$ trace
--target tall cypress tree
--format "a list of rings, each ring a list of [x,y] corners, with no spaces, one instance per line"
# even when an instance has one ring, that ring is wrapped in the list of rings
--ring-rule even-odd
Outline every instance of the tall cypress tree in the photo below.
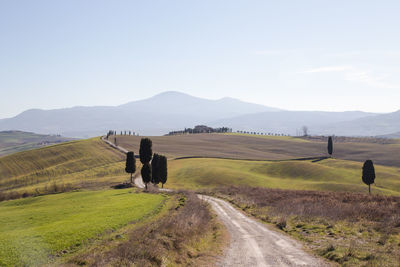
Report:
[[[158,184],[160,182],[159,175],[159,161],[160,157],[159,155],[155,153],[153,156],[152,163],[151,161],[152,173],[152,181],[150,181],[154,184]]]
[[[160,182],[162,183],[162,189],[167,180],[168,173],[167,166],[167,158],[165,156],[161,155],[158,160],[159,174],[158,172]]]
[[[328,152],[331,157],[333,153],[333,142],[332,137],[329,137],[328,140]]]
[[[376,177],[375,172],[374,166],[372,161],[370,160],[366,160],[363,166],[362,179],[362,181],[369,186],[369,193],[371,193],[371,190],[370,185],[373,184]]]
[[[134,156],[134,152],[131,152],[131,151],[127,153],[126,164],[125,170],[126,172],[131,174],[130,178],[131,182],[132,184],[133,182],[133,173],[135,173],[136,169],[136,161]]]
[[[149,163],[152,158],[153,153],[152,150],[152,141],[148,138],[142,138],[140,144],[140,148],[139,152],[140,160],[142,164]]]
[[[145,185],[146,191],[147,189],[147,184],[151,181],[152,177],[152,170],[149,163],[145,163],[142,168],[141,171],[142,178],[143,182]]]
[[[140,147],[139,154],[140,160],[143,165],[141,172],[143,181],[145,184],[146,190],[147,188],[147,183],[151,182],[152,180],[152,169],[150,165],[150,159],[151,161],[153,155],[152,148],[152,141],[148,138],[142,138],[140,143]]]

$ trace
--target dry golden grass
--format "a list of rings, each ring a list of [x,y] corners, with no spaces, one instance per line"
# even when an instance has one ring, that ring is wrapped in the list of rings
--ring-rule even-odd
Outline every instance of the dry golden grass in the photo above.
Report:
[[[290,190],[244,187],[222,187],[209,191],[203,191],[209,194],[214,194],[228,200],[242,209],[249,214],[256,217],[265,222],[274,224],[278,228],[304,242],[315,253],[344,266],[398,266],[400,258],[400,197],[338,192],[325,192]]]

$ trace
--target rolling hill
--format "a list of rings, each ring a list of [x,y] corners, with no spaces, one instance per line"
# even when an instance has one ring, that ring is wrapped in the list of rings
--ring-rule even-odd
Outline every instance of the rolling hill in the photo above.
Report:
[[[331,159],[315,162],[310,160],[304,161],[289,160],[287,161],[254,161],[236,160],[203,158],[201,159],[182,159],[169,161],[169,176],[168,187],[178,189],[184,188],[194,190],[207,189],[224,186],[245,186],[286,189],[344,192],[368,192],[368,187],[361,181],[361,173],[362,163],[343,160]],[[381,166],[376,165],[377,178],[373,186],[372,191],[376,194],[395,195],[400,196],[400,181],[399,168]]]
[[[106,145],[97,138],[92,139],[69,142],[12,154],[0,158],[0,198],[2,195],[6,198],[16,198],[24,193],[31,195],[45,194],[49,191],[62,191],[64,187],[73,188],[94,188],[96,189],[107,188],[111,185],[125,181],[128,177],[125,172],[123,166],[124,156],[119,152]]]
[[[306,140],[300,138],[284,137],[255,136],[232,134],[198,134],[193,135],[152,137],[154,152],[167,155],[170,161],[169,168],[171,185],[178,185],[184,187],[193,187],[201,180],[213,182],[209,186],[229,181],[232,177],[234,183],[265,186],[275,186],[288,189],[343,190],[364,190],[360,177],[362,162],[372,158],[377,165],[379,186],[382,192],[400,192],[398,175],[400,166],[400,161],[392,155],[399,154],[400,144],[383,144],[366,142],[335,142],[334,151],[335,159],[316,162],[310,159],[296,160],[292,159],[326,156],[326,142]],[[126,181],[129,177],[124,170],[124,155],[109,146],[98,138],[75,141],[17,153],[0,158],[0,194],[14,194],[18,196],[23,194],[34,195],[45,192],[57,187],[102,189]],[[118,144],[137,153],[141,137],[133,136],[117,136]],[[197,181],[189,181],[199,176]],[[228,180],[223,177],[230,176]]]
[[[70,141],[75,139],[73,139],[55,135],[42,135],[28,132],[16,131],[4,131],[0,133],[0,156],[11,154],[17,152],[33,149],[54,144]]]

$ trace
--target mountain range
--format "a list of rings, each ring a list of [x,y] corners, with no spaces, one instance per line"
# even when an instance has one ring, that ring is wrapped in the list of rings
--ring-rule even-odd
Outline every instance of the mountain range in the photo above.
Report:
[[[202,124],[214,127],[229,127],[237,130],[278,133],[296,135],[303,126],[308,126],[310,134],[365,136],[390,135],[400,131],[400,111],[386,114],[367,113],[359,111],[337,112],[307,111],[288,111],[256,104],[249,103],[233,98],[224,98],[217,100],[211,100],[195,97],[179,92],[165,92],[147,99],[131,102],[118,106],[76,107],[50,110],[30,109],[12,118],[0,119],[0,130],[13,130],[28,131],[43,134],[59,134],[63,136],[82,138],[97,136],[103,134],[109,130],[130,130],[143,135],[158,135],[165,134],[171,131]]]

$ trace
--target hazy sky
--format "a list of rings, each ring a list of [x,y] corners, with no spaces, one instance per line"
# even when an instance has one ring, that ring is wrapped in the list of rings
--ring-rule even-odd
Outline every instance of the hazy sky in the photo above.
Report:
[[[0,118],[10,117],[30,108],[56,108],[80,105],[115,105],[151,96],[163,91],[174,90],[212,99],[228,96],[248,101],[291,110],[327,110],[331,111],[354,110],[388,112],[400,110],[400,1],[307,0],[279,1],[232,0],[132,1],[71,1],[25,1],[0,1]]]

